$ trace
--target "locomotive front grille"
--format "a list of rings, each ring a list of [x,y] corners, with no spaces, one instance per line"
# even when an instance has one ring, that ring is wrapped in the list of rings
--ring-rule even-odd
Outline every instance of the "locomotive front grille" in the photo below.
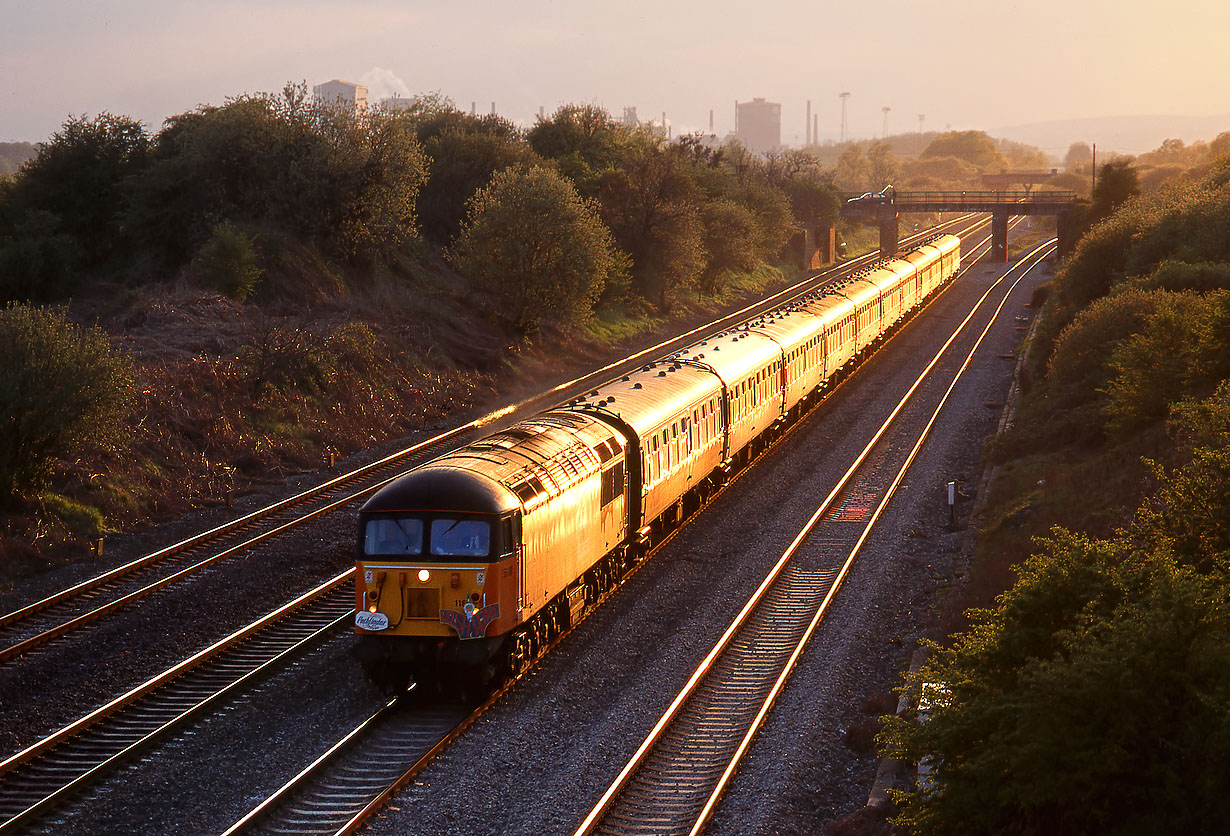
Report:
[[[406,590],[406,616],[412,618],[429,618],[433,620],[439,619],[441,594],[439,589],[423,588],[412,588]]]

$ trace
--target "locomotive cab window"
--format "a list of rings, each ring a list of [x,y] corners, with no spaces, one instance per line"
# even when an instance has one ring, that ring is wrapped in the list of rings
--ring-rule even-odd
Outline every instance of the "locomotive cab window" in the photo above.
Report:
[[[490,523],[484,520],[458,518],[438,518],[431,521],[430,536],[430,551],[432,555],[441,556],[472,557],[489,555],[491,530]]]
[[[423,539],[423,520],[415,518],[381,517],[367,520],[364,532],[364,553],[370,555],[416,555],[422,553]]]

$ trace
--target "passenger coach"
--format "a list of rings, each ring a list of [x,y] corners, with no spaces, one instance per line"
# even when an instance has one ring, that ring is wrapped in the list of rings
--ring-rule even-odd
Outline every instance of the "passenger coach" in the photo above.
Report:
[[[744,464],[935,290],[958,273],[960,240],[944,234],[906,253],[601,386],[586,395],[420,466],[376,493],[359,512],[355,625],[361,637],[357,652],[374,679],[394,685],[448,668],[475,672],[484,680],[502,670],[517,673],[601,598],[652,545],[702,503],[734,469]]]

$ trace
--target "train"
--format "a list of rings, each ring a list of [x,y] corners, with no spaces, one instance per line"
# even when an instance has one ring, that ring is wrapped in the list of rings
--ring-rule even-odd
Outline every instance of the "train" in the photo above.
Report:
[[[960,269],[960,239],[943,233],[907,251],[653,362],[560,405],[418,466],[377,491],[359,510],[355,586],[355,653],[373,681],[392,689],[425,679],[474,676],[483,681],[519,674],[638,564],[652,547],[776,437]]]

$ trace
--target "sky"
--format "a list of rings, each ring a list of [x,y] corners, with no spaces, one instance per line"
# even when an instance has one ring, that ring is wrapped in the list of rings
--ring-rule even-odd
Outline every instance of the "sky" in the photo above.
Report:
[[[983,129],[1054,121],[1140,115],[1223,116],[1230,131],[1230,3],[1219,0],[890,0],[434,0],[4,0],[0,5],[0,141],[44,141],[70,116],[108,112],[140,119],[156,132],[167,117],[243,94],[279,91],[289,81],[314,85],[336,77],[369,85],[371,97],[439,91],[463,110],[496,111],[522,125],[566,103],[600,104],[616,115],[635,105],[642,120],[667,118],[675,134],[708,129],[711,110],[718,134],[733,130],[734,102],[759,97],[782,103],[783,143],[803,143],[808,99],[819,118],[821,141],[839,137],[842,92],[848,92],[847,123],[851,137],[880,137],[888,107],[888,132]]]

